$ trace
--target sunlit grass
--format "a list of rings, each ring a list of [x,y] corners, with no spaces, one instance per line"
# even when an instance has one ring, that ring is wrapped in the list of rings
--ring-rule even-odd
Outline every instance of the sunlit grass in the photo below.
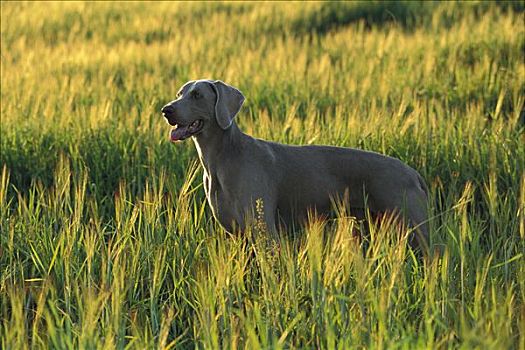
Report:
[[[524,170],[525,50],[524,13],[517,4],[433,3],[418,8],[405,1],[386,5],[307,3],[15,3],[2,2],[0,185],[0,348],[344,348],[523,348],[525,329],[525,179]],[[257,137],[295,144],[328,144],[368,149],[398,157],[418,170],[430,185],[432,242],[437,253],[433,259],[420,260],[407,248],[394,225],[373,226],[369,240],[363,243],[354,237],[355,221],[342,215],[331,222],[312,221],[306,229],[270,240],[259,226],[242,236],[226,234],[213,219],[205,201],[192,143],[170,145],[167,139],[169,128],[158,111],[186,80],[205,77],[221,79],[240,88],[248,99],[237,119],[243,130]],[[392,17],[377,9],[385,5]]]

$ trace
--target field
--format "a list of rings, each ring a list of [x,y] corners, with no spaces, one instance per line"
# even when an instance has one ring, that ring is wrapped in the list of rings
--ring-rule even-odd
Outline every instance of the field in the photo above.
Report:
[[[420,3],[399,1],[395,2],[309,3],[29,3],[1,2],[0,261],[0,349],[42,348],[125,349],[165,348],[246,349],[322,348],[327,349],[525,349],[525,15],[523,2]],[[241,89],[247,100],[236,120],[242,130],[255,137],[293,144],[328,144],[373,150],[399,158],[420,172],[430,187],[432,259],[419,260],[390,226],[372,227],[370,241],[361,243],[352,238],[353,219],[342,216],[328,222],[314,221],[306,228],[272,241],[256,229],[243,235],[229,235],[213,220],[201,186],[201,171],[192,141],[170,144],[169,128],[159,112],[185,81],[202,78],[220,79]]]

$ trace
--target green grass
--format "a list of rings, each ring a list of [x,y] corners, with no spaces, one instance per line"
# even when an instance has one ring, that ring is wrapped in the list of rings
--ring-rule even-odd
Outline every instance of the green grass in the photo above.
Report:
[[[1,3],[0,260],[0,348],[212,348],[357,348],[394,349],[433,348],[525,349],[525,62],[524,2],[420,3],[402,1],[362,3]],[[419,261],[388,225],[373,229],[367,251],[352,236],[353,221],[343,216],[329,223],[314,222],[307,228],[274,242],[256,230],[243,236],[226,234],[212,218],[202,192],[201,174],[191,142],[173,145],[168,142],[169,128],[158,111],[187,79],[218,78],[240,88],[248,98],[237,120],[243,131],[258,137],[293,144],[325,144],[363,148],[395,156],[417,169],[428,182],[431,194],[431,240],[440,254],[427,261]]]

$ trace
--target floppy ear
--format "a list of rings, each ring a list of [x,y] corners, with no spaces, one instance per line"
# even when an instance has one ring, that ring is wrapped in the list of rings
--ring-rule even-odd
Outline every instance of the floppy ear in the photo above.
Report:
[[[237,89],[219,80],[209,82],[216,94],[215,113],[216,120],[220,127],[224,130],[230,127],[233,121],[233,118],[236,116],[244,102],[245,98],[243,94]]]

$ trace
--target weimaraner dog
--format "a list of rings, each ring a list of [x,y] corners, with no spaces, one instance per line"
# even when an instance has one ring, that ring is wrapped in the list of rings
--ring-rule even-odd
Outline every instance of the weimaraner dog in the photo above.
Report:
[[[310,214],[326,215],[333,209],[334,199],[344,200],[352,213],[365,213],[365,205],[370,213],[399,213],[415,230],[409,242],[413,247],[427,249],[429,236],[427,222],[427,188],[423,179],[416,171],[397,159],[376,153],[356,149],[327,146],[292,146],[257,139],[245,134],[237,127],[234,118],[240,110],[245,98],[239,90],[220,81],[205,80],[187,82],[179,91],[176,99],[163,107],[162,112],[169,124],[176,127],[171,131],[171,142],[179,141],[191,137],[196,147],[200,161],[204,169],[203,183],[207,199],[214,216],[227,231],[244,230],[248,219],[254,215],[256,202],[262,200],[263,209],[262,216],[267,230],[273,233],[279,228],[304,223]]]

